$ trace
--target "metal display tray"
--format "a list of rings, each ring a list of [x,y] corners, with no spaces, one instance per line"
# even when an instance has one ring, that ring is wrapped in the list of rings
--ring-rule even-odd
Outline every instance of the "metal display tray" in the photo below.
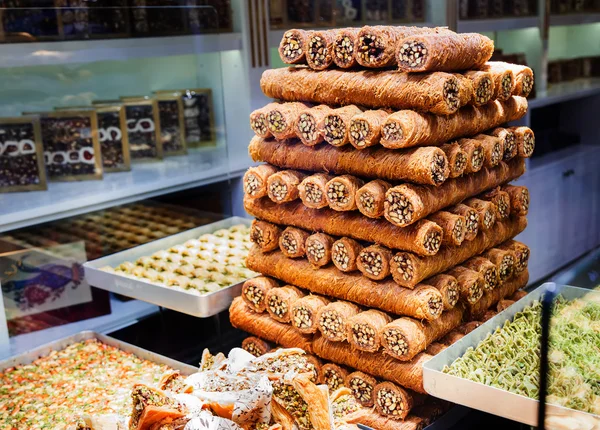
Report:
[[[251,225],[251,220],[239,217],[231,217],[226,219],[180,233],[85,263],[84,266],[86,279],[92,286],[106,290],[194,316],[203,318],[213,316],[228,308],[234,298],[241,294],[242,282],[223,288],[218,291],[201,296],[140,280],[100,270],[104,266],[116,267],[126,261],[135,261],[141,257],[150,255],[161,250],[166,250],[178,244],[182,244],[188,240],[197,238],[203,234],[209,233],[238,224]]]
[[[37,359],[48,355],[52,352],[61,350],[72,344],[92,339],[96,339],[102,343],[133,354],[140,358],[159,364],[163,364],[181,372],[185,376],[197,373],[198,368],[172,359],[102,334],[91,331],[83,331],[70,336],[38,347],[7,359],[0,361],[0,372],[12,367],[30,364]]]
[[[497,328],[501,326],[508,320],[512,320],[516,313],[533,304],[534,301],[540,301],[547,290],[555,290],[565,298],[569,300],[580,298],[588,294],[598,294],[585,289],[565,286],[558,286],[553,283],[545,283],[505,310],[492,318],[448,348],[424,364],[424,389],[433,396],[509,419],[533,426],[537,426],[538,400],[530,398],[466,379],[442,373],[443,366],[450,365],[458,358],[462,356],[469,347],[474,348]],[[600,429],[600,417],[595,415],[555,405],[547,404],[546,413],[546,428],[577,429]]]

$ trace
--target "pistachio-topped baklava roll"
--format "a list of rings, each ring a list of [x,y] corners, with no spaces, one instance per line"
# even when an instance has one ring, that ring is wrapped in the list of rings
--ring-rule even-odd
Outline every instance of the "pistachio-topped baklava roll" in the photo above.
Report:
[[[504,153],[504,149],[502,145],[502,140],[498,137],[482,134],[475,136],[474,138],[481,141],[483,147],[484,155],[484,167],[494,167],[499,164],[499,162],[503,160]]]
[[[498,270],[496,265],[486,258],[479,256],[475,256],[464,262],[462,266],[475,271],[479,272],[483,277],[484,282],[483,286],[485,291],[494,290],[499,284],[499,279]]]
[[[370,375],[359,371],[349,374],[346,380],[346,385],[352,392],[357,401],[364,407],[372,407],[374,404],[373,391],[377,383],[376,379]]]
[[[472,208],[477,211],[480,219],[479,222],[482,231],[487,230],[493,227],[496,221],[496,208],[494,204],[490,202],[476,198],[470,198],[464,201],[465,205]]]
[[[291,64],[301,64],[306,63],[306,49],[308,42],[309,32],[301,29],[292,29],[285,32],[280,42],[278,50],[281,59],[284,63]]]
[[[516,260],[514,269],[514,273],[519,274],[527,268],[530,255],[530,250],[528,246],[521,242],[514,240],[510,240],[496,246],[497,249],[512,251],[515,255]]]
[[[423,34],[410,35],[398,42],[396,52],[399,69],[406,72],[446,71],[448,72],[481,68],[491,57],[494,50],[494,42],[482,34],[474,33],[455,33],[447,30],[436,33],[430,32]]]
[[[349,373],[347,369],[334,363],[325,363],[322,368],[323,377],[324,381],[328,387],[331,394],[340,388],[345,387],[345,382]]]
[[[298,186],[299,197],[306,207],[318,209],[328,206],[327,197],[327,183],[334,177],[323,173],[318,173],[305,177]]]
[[[322,120],[320,128],[325,141],[331,145],[338,147],[343,146],[349,143],[349,130],[351,119],[362,112],[360,108],[352,104],[332,110],[326,114]]]
[[[503,70],[510,70],[514,77],[514,85],[512,89],[512,95],[527,97],[530,93],[533,87],[534,79],[533,71],[529,67],[521,65],[497,61],[489,61],[487,64],[491,67],[500,71]]]
[[[454,142],[455,143],[448,143],[440,146],[440,149],[442,149],[446,155],[448,159],[449,169],[449,178],[455,178],[461,176],[464,172],[466,168],[467,164],[467,153],[461,147],[458,143]]]
[[[475,173],[480,171],[484,165],[485,159],[485,154],[482,142],[480,140],[469,138],[463,138],[458,140],[458,143],[463,150],[467,155],[467,163],[465,168],[464,173],[467,174]]]
[[[478,320],[485,321],[482,317],[487,311],[504,298],[509,297],[518,290],[525,287],[529,279],[529,274],[527,270],[524,271],[506,281],[494,290],[486,292],[480,301],[472,305],[465,304],[468,320]]]
[[[296,120],[300,113],[308,107],[305,103],[297,102],[289,102],[287,103],[282,103],[270,104],[271,108],[266,112],[266,117],[269,130],[274,137],[279,140],[289,139],[295,137],[295,126]]]
[[[253,131],[256,135],[265,138],[271,137],[272,135],[268,125],[267,114],[271,109],[275,107],[276,103],[270,103],[263,107],[255,110],[250,114],[250,124]]]
[[[327,184],[326,187],[327,190],[326,197],[330,208],[337,211],[349,211],[357,209],[355,198],[358,189],[364,185],[364,181],[351,175],[343,175],[332,178]]]
[[[323,141],[323,135],[320,126],[324,117],[332,111],[332,108],[326,105],[320,105],[302,110],[297,117],[295,125],[296,136],[302,141],[302,143],[308,146],[313,146]]]
[[[494,83],[494,99],[502,100],[506,100],[512,96],[515,85],[515,76],[512,70],[505,67],[498,62],[489,62],[481,67],[481,70],[489,72],[492,76]]]
[[[472,100],[472,87],[469,82],[468,87],[454,75],[442,72],[427,73],[418,75],[391,71],[380,71],[376,73],[364,70],[352,71],[331,69],[320,71],[314,71],[307,68],[283,68],[266,70],[261,77],[261,88],[267,97],[289,101],[301,101],[334,105],[347,105],[354,104],[374,108],[386,107],[396,109],[413,109],[432,112],[439,115],[449,115]]]
[[[334,242],[331,252],[332,254],[332,260],[335,266],[342,272],[350,272],[358,270],[357,263],[358,255],[362,249],[362,245],[354,239],[348,238],[342,238]]]
[[[367,183],[356,192],[355,199],[358,210],[364,215],[370,218],[379,218],[383,216],[384,211],[385,195],[387,191],[391,186],[391,184],[385,181],[377,179]]]
[[[241,295],[244,301],[253,311],[261,313],[265,311],[267,306],[267,299],[266,301],[267,294],[270,290],[279,286],[278,282],[276,280],[262,276],[260,276],[255,278],[245,281],[242,287]]]
[[[393,255],[389,249],[379,245],[372,245],[362,249],[359,254],[357,260],[357,266],[360,272],[369,279],[378,280],[382,280],[390,275],[390,261]]]
[[[346,329],[349,319],[356,315],[360,310],[358,306],[352,303],[343,301],[334,301],[322,308],[318,320],[318,328],[323,336],[332,341],[344,341],[347,337],[347,331]]]
[[[280,236],[279,241],[279,245],[280,249],[285,256],[289,258],[297,258],[305,256],[306,252],[306,240],[310,235],[308,232],[294,227],[287,227]]]
[[[356,36],[360,30],[359,28],[344,28],[339,30],[338,28],[334,43],[334,50],[333,61],[339,68],[346,69],[356,66]]]
[[[470,80],[474,88],[472,103],[476,106],[486,105],[492,98],[494,94],[494,85],[491,74],[488,72],[477,70],[471,70],[464,73],[464,77]]]
[[[376,411],[383,416],[399,422],[403,424],[409,413],[415,404],[415,402],[424,402],[425,396],[409,392],[401,387],[389,381],[385,381],[376,385],[373,395]],[[415,396],[419,398],[414,399]]]
[[[269,198],[274,202],[281,203],[292,201],[299,197],[298,186],[306,176],[306,175],[298,171],[292,170],[281,170],[269,176],[267,182],[267,190]]]
[[[486,258],[496,265],[498,272],[499,280],[502,284],[512,277],[517,260],[514,252],[510,250],[505,250],[497,248],[491,248],[481,255]]]
[[[305,51],[306,61],[310,68],[316,70],[323,70],[332,65],[333,61],[335,36],[336,30],[322,30],[320,31],[310,31],[308,35],[308,43]]]
[[[458,215],[465,217],[465,240],[469,241],[474,239],[479,231],[479,226],[480,218],[478,212],[474,209],[470,207],[463,204],[459,204],[446,208],[446,211]]]
[[[465,224],[466,224],[464,216],[454,214],[446,211],[439,211],[428,216],[428,220],[437,223],[443,230],[443,232],[441,244],[445,246],[457,246],[461,245],[465,238],[466,228]]]
[[[268,291],[266,297],[266,308],[270,316],[277,321],[284,323],[289,323],[291,319],[291,310],[293,303],[304,296],[304,293],[299,289],[291,285],[287,285],[279,288],[273,288]]]
[[[277,172],[277,168],[268,164],[264,164],[258,166],[249,168],[244,175],[243,181],[244,193],[250,198],[259,198],[267,195],[267,182],[269,177]]]
[[[517,152],[520,157],[530,158],[535,148],[535,136],[532,130],[529,127],[521,126],[519,127],[512,127],[508,128],[515,133],[517,146]]]
[[[324,266],[331,262],[332,254],[331,250],[335,239],[330,236],[323,233],[316,233],[307,237],[305,244],[307,260],[316,268]]]
[[[381,128],[387,118],[390,114],[390,112],[386,110],[367,110],[351,118],[349,133],[349,139],[351,144],[357,149],[362,149],[379,144],[381,136]]]
[[[492,203],[496,206],[497,214],[497,219],[501,220],[505,220],[510,216],[511,212],[511,203],[509,194],[506,192],[501,190],[500,187],[496,187],[477,196],[480,199],[488,201]]]
[[[303,297],[293,302],[291,310],[291,322],[294,327],[302,333],[307,334],[312,334],[317,332],[318,328],[318,317],[320,310],[328,304],[329,300],[324,297],[311,294]]]
[[[369,68],[382,68],[397,65],[396,50],[399,42],[404,38],[414,34],[435,31],[434,29],[400,26],[365,26],[360,29],[355,39],[356,51],[355,58],[361,66]]]
[[[282,231],[279,227],[274,224],[256,219],[252,223],[250,234],[250,240],[260,248],[264,252],[275,250],[279,247],[279,241]]]
[[[501,190],[505,192],[509,195],[510,201],[510,209],[511,213],[518,216],[522,216],[527,215],[529,207],[530,199],[529,191],[527,187],[523,186],[517,186],[509,184],[501,186]]]
[[[271,344],[257,337],[249,336],[242,342],[242,348],[248,352],[256,357],[263,355],[270,351],[272,348]]]
[[[471,304],[475,303],[481,299],[484,291],[484,282],[483,277],[479,272],[460,266],[456,266],[445,273],[455,277],[457,279],[459,286],[461,299],[465,302]]]
[[[495,136],[501,139],[504,150],[503,156],[503,160],[507,161],[515,157],[518,153],[518,149],[516,139],[516,134],[511,130],[506,128],[498,127],[488,132],[489,135]]]
[[[432,286],[440,291],[443,301],[444,310],[448,310],[454,308],[458,302],[460,297],[460,290],[457,279],[452,276],[445,274],[439,274],[425,280],[423,284]]]
[[[371,309],[366,311],[358,313],[354,316],[348,319],[346,327],[348,342],[354,347],[363,351],[374,352],[379,350],[381,344],[380,335],[380,330],[393,319],[385,313],[375,309]]]

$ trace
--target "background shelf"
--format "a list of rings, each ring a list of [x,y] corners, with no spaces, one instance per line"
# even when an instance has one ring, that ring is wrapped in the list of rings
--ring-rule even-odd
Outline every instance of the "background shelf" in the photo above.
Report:
[[[550,26],[578,25],[581,24],[586,24],[600,22],[600,13],[578,13],[574,14],[556,15],[550,15]]]
[[[536,98],[529,101],[529,107],[533,109],[559,103],[600,94],[600,78],[585,78],[570,82],[564,82],[551,85],[545,92],[541,92],[537,94]]]
[[[487,32],[507,30],[522,29],[536,27],[539,25],[539,18],[536,16],[530,16],[526,17],[516,17],[493,19],[458,20],[457,25],[457,32]]]

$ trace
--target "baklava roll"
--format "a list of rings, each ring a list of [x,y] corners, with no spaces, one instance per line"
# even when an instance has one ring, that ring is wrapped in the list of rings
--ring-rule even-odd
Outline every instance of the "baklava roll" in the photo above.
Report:
[[[534,80],[533,70],[526,66],[496,61],[491,61],[487,63],[491,68],[495,69],[499,72],[503,70],[507,71],[511,71],[514,77],[514,84],[512,88],[512,95],[527,97],[533,88]]]
[[[323,375],[323,363],[316,355],[306,354],[306,358],[309,364],[311,364],[313,368],[314,378],[314,383],[319,384],[324,384]]]
[[[418,354],[426,349],[429,344],[442,337],[452,330],[459,326],[462,320],[462,309],[456,307],[443,313],[438,319],[431,321],[423,322],[410,318],[403,317],[395,320],[389,323],[380,330],[381,345],[384,349],[385,353],[401,361],[408,361]]]
[[[406,72],[456,71],[481,68],[491,57],[494,50],[494,42],[486,36],[476,33],[456,33],[449,31],[445,31],[438,33],[433,33],[410,35],[398,42],[396,53],[399,70]]]
[[[509,195],[510,201],[510,211],[512,215],[523,216],[528,214],[529,205],[530,201],[530,197],[528,188],[524,186],[516,186],[508,184],[502,186],[501,190],[505,192]]]
[[[313,146],[323,141],[323,135],[320,126],[324,117],[333,110],[327,105],[319,105],[314,107],[308,108],[300,112],[296,120],[295,127],[296,136],[301,140],[304,145]]]
[[[481,107],[465,106],[452,115],[441,116],[418,112],[411,110],[402,110],[394,113],[389,116],[382,128],[382,135],[380,143],[385,147],[394,149],[418,146],[440,144],[459,137],[474,135],[499,126],[504,123],[522,118],[526,114],[528,105],[527,100],[522,97],[512,97],[505,102],[493,101]]]
[[[438,274],[424,281],[423,284],[432,286],[441,292],[444,310],[448,310],[454,308],[458,302],[460,297],[460,290],[458,282],[455,277],[445,274]]]
[[[346,326],[346,337],[349,343],[354,347],[359,350],[371,352],[376,352],[381,347],[380,331],[385,325],[392,321],[392,317],[383,312],[375,309],[372,309],[359,313],[348,319]]]
[[[321,309],[318,319],[318,328],[323,336],[332,341],[344,341],[347,337],[346,329],[349,319],[358,314],[360,310],[358,306],[352,303],[343,301],[335,301],[330,303]]]
[[[480,273],[483,277],[483,285],[484,291],[492,290],[498,286],[500,282],[498,273],[498,269],[496,265],[489,260],[483,257],[479,256],[475,256],[464,262],[462,266]]]
[[[374,389],[377,384],[377,380],[373,377],[360,371],[356,371],[349,374],[345,382],[345,384],[351,391],[355,398],[362,407],[372,407],[374,404],[373,393]]]
[[[470,241],[474,239],[479,231],[479,227],[480,217],[476,210],[466,205],[462,204],[447,207],[445,211],[458,215],[465,217],[465,236],[464,240]]]
[[[384,148],[374,147],[358,151],[353,148],[338,148],[328,145],[320,145],[310,148],[296,141],[281,142],[254,137],[251,141],[249,147],[249,153],[254,161],[264,161],[282,168],[312,171],[324,171],[341,175],[345,174],[368,178],[377,178],[387,180],[403,180],[415,183],[435,185],[440,185],[448,178],[449,172],[448,160],[444,152],[439,147],[424,147],[408,149],[400,151],[392,151]]]
[[[389,249],[378,245],[372,245],[362,249],[359,254],[357,260],[357,267],[360,272],[369,279],[378,280],[382,280],[390,275],[390,261],[393,255]]]
[[[336,147],[340,147],[349,144],[349,130],[351,119],[362,112],[360,108],[352,104],[335,109],[334,109],[325,115],[320,125],[320,129],[325,141],[331,145]]]
[[[250,125],[255,135],[265,138],[269,138],[273,135],[269,129],[267,118],[267,113],[278,103],[270,103],[263,107],[255,110],[250,114]]]
[[[251,248],[246,263],[249,269],[274,277],[309,290],[315,293],[350,301],[371,308],[376,308],[393,314],[410,316],[419,319],[434,319],[439,317],[443,309],[442,295],[436,288],[426,285],[420,285],[412,289],[400,287],[397,283],[390,280],[376,282],[368,279],[359,274],[351,274],[343,273],[332,267],[321,268],[316,276],[313,268],[307,261],[286,259],[281,253],[262,254],[257,248]]]
[[[279,140],[289,139],[295,137],[295,127],[296,120],[300,113],[307,108],[306,104],[299,102],[290,102],[286,103],[271,104],[271,109],[267,112],[267,122],[269,130],[274,137]]]
[[[315,233],[307,238],[305,243],[306,255],[308,260],[314,267],[318,268],[326,265],[331,262],[332,254],[331,250],[335,239],[330,236],[323,233]]]
[[[317,332],[318,328],[318,317],[320,310],[328,304],[329,300],[324,297],[311,294],[303,297],[293,302],[291,310],[291,323],[297,330],[304,334],[313,334]]]
[[[262,276],[258,276],[258,277],[245,281],[242,287],[241,295],[245,303],[254,311],[260,313],[265,312],[267,304],[266,299],[267,294],[270,290],[279,286],[278,282],[276,280]]]
[[[423,280],[434,275],[445,271],[463,262],[472,257],[480,254],[486,250],[514,237],[523,231],[527,225],[526,217],[518,217],[504,221],[499,221],[493,231],[482,231],[473,241],[465,242],[459,247],[449,248],[443,248],[436,255],[427,257],[420,257],[407,252],[400,252],[395,254],[391,263],[392,276],[399,285],[409,288],[413,287]]]
[[[287,227],[280,236],[279,241],[279,248],[284,255],[289,258],[299,258],[305,256],[306,252],[306,241],[310,234],[303,230],[293,227]]]
[[[530,255],[530,250],[528,246],[521,242],[510,240],[496,246],[496,248],[503,250],[512,251],[515,255],[516,261],[514,271],[517,274],[523,271],[527,268]]]
[[[270,351],[272,348],[271,344],[257,337],[253,336],[250,336],[243,340],[242,344],[242,348],[248,352],[256,357],[263,355]]]
[[[408,362],[401,362],[393,358],[380,353],[373,353],[355,350],[350,344],[342,342],[331,342],[322,337],[318,336],[314,340],[312,346],[315,354],[325,360],[331,361],[370,374],[379,379],[390,381],[419,393],[426,393],[423,387],[423,364],[432,357],[427,354],[421,353]]]
[[[386,110],[367,110],[351,118],[349,133],[349,139],[351,144],[357,149],[362,149],[379,144],[381,136],[381,129],[387,118],[391,113]]]
[[[370,219],[365,217],[357,211],[343,212],[337,212],[327,208],[318,210],[305,207],[301,202],[293,202],[282,204],[276,204],[265,198],[253,200],[249,199],[244,199],[244,205],[247,212],[255,217],[275,222],[281,222],[311,231],[320,231],[333,236],[350,236],[357,240],[376,243],[391,249],[401,249],[414,252],[420,255],[433,255],[438,252],[443,231],[436,223],[425,220],[421,220],[408,227],[395,226],[383,219]]]
[[[270,342],[276,343],[286,348],[300,348],[307,352],[312,352],[312,336],[302,335],[289,325],[281,323],[264,314],[259,314],[255,313],[248,308],[241,297],[238,297],[233,300],[229,310],[231,324],[236,328],[243,330],[255,336],[258,336]]]
[[[446,273],[456,278],[459,284],[460,296],[463,301],[467,303],[472,304],[481,299],[484,291],[484,282],[483,277],[480,273],[462,266],[455,266]]]
[[[469,138],[463,138],[457,141],[463,151],[467,154],[467,163],[465,167],[464,173],[467,174],[475,173],[480,171],[484,165],[485,159],[485,154],[483,144],[480,140]]]
[[[446,349],[447,349],[447,346],[441,343],[435,342],[433,342],[426,348],[425,353],[434,356],[440,353]]]
[[[278,168],[267,164],[249,168],[244,175],[243,181],[244,193],[250,198],[259,198],[267,195],[267,182],[269,177],[277,172]]]
[[[497,137],[483,134],[480,134],[474,137],[474,139],[480,140],[482,144],[484,153],[484,166],[489,168],[494,167],[499,164],[499,162],[503,160],[504,153],[504,149],[502,145],[502,140]]]
[[[528,295],[527,291],[523,290],[519,290],[510,296],[509,295],[509,299],[515,302],[518,301],[524,297]]]
[[[506,163],[502,162],[494,168],[484,170],[475,174],[468,175],[450,180],[438,187],[428,187],[406,183],[389,189],[386,194],[384,217],[394,225],[405,227],[445,207],[456,204],[465,199],[509,181],[515,179],[523,174],[525,170],[524,159],[516,159]]]
[[[357,261],[359,253],[362,249],[362,245],[354,239],[343,237],[333,243],[331,251],[332,259],[335,266],[342,272],[352,272],[358,270]]]
[[[334,363],[325,363],[322,368],[323,378],[325,383],[328,387],[330,394],[341,388],[345,386],[345,382],[349,373],[347,369]]]
[[[492,98],[494,94],[494,85],[491,74],[488,72],[477,70],[471,70],[464,73],[464,77],[470,80],[474,89],[472,101],[473,105],[478,106],[487,104]]]
[[[335,36],[336,30],[322,30],[318,31],[310,31],[308,37],[308,43],[305,51],[306,61],[309,67],[314,70],[323,70],[329,67],[333,63],[334,47]]]
[[[454,75],[442,72],[436,72],[416,75],[394,71],[381,71],[375,72],[362,70],[350,71],[331,69],[320,71],[314,71],[307,68],[280,68],[263,71],[260,83],[263,93],[268,97],[288,101],[302,101],[335,105],[347,105],[354,104],[374,108],[387,107],[397,109],[412,109],[431,112],[440,115],[447,115],[455,112],[470,101],[472,97],[472,85],[467,87]]]
[[[498,272],[498,276],[500,283],[503,283],[512,277],[517,260],[514,252],[510,250],[505,250],[497,248],[491,248],[481,255],[486,258],[496,265]]]
[[[466,168],[467,164],[467,154],[461,147],[458,143],[454,142],[441,145],[440,148],[446,155],[448,159],[449,169],[449,178],[455,178],[461,176],[464,172]]]
[[[464,240],[466,231],[465,220],[463,216],[454,214],[446,211],[438,211],[427,218],[429,220],[439,225],[443,230],[443,232],[441,244],[445,246],[460,246]]]
[[[386,192],[391,186],[391,184],[385,181],[377,179],[367,183],[356,192],[355,200],[359,211],[364,215],[370,218],[378,218],[383,217],[384,210],[385,196]]]
[[[363,408],[357,410],[345,417],[346,422],[353,424],[358,423],[373,429],[382,430],[423,430],[427,425],[426,420],[413,415],[408,415],[405,420],[399,421],[389,418],[384,417],[371,408]]]
[[[504,299],[505,300],[500,300],[497,304],[496,309],[498,313],[502,312],[516,302],[512,300],[508,300]]]
[[[518,156],[522,157],[527,158],[531,157],[535,148],[535,136],[532,130],[529,127],[522,126],[518,127],[512,127],[508,128],[515,133],[516,138],[517,150]]]
[[[358,189],[364,185],[364,181],[353,176],[347,175],[343,175],[332,178],[326,185],[326,197],[330,208],[336,211],[347,211],[356,210],[357,206],[355,200],[355,196]]]
[[[356,45],[355,40],[357,35],[360,30],[359,28],[344,28],[339,30],[338,28],[334,43],[334,49],[333,62],[339,67],[343,69],[347,69],[355,67],[357,63],[355,58],[356,52]]]
[[[305,177],[306,175],[300,172],[293,170],[281,170],[270,176],[267,181],[267,189],[269,198],[276,203],[282,203],[295,200],[299,197],[298,186]]]
[[[498,64],[498,62],[488,62],[480,69],[489,72],[492,76],[494,84],[494,99],[502,100],[506,100],[512,96],[515,83],[515,77],[513,71]]]
[[[279,247],[279,241],[282,231],[279,227],[271,223],[255,219],[252,223],[250,234],[250,240],[264,252],[272,251]]]
[[[494,204],[490,202],[476,198],[471,198],[464,201],[465,205],[472,208],[478,212],[480,219],[479,225],[480,225],[482,231],[487,230],[493,227],[496,221],[496,208]]]
[[[305,206],[315,209],[319,209],[328,206],[327,197],[327,183],[334,177],[322,173],[318,173],[305,177],[298,186],[299,196]]]
[[[296,287],[289,285],[278,288],[274,288],[268,291],[266,297],[266,309],[272,319],[282,323],[289,323],[291,320],[291,313],[292,305],[298,300],[304,296],[304,293]]]
[[[480,199],[488,201],[494,204],[496,208],[496,216],[498,220],[505,220],[510,216],[511,212],[511,205],[510,196],[506,192],[501,190],[500,187],[497,187],[477,196]]]
[[[381,415],[392,419],[401,421],[405,419],[414,405],[413,395],[397,385],[387,380],[376,385],[373,394],[375,406],[375,410]]]
[[[516,139],[516,134],[511,130],[506,128],[498,127],[489,132],[490,135],[500,138],[502,142],[504,150],[503,156],[503,160],[507,161],[517,156],[518,150]]]
[[[527,285],[529,278],[529,272],[525,270],[508,280],[492,291],[488,291],[485,293],[480,301],[472,305],[465,304],[467,315],[469,320],[483,320],[482,318],[489,309],[501,300],[512,295],[517,291],[523,288]]]
[[[278,51],[282,61],[287,64],[302,64],[306,63],[306,48],[307,50],[309,32],[301,29],[292,29],[285,32],[279,45]]]

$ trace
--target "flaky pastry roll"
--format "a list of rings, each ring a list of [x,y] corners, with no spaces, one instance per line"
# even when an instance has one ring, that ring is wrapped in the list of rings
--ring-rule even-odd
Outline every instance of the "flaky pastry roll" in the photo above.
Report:
[[[381,347],[380,330],[393,319],[385,313],[375,309],[371,309],[366,311],[358,313],[352,317],[348,319],[346,326],[347,338],[348,342],[354,347],[359,350],[370,352],[376,352]]]
[[[328,304],[329,300],[324,297],[310,294],[297,300],[292,304],[291,313],[291,323],[300,333],[309,334],[316,333],[318,329],[318,317],[320,310]]]
[[[299,258],[305,256],[306,252],[306,241],[310,234],[303,230],[292,227],[287,227],[280,236],[279,241],[279,248],[284,255],[289,258]]]
[[[373,393],[374,389],[377,384],[377,380],[370,375],[359,371],[351,372],[346,379],[345,384],[351,391],[355,398],[362,407],[372,407],[374,404]]]
[[[483,277],[484,282],[483,286],[485,291],[492,290],[498,286],[500,282],[498,274],[498,270],[496,265],[489,260],[483,257],[479,256],[475,256],[464,262],[462,266],[475,271],[479,272]]]
[[[278,282],[276,280],[262,276],[258,276],[258,277],[245,281],[242,287],[241,296],[246,304],[254,311],[260,313],[265,312],[267,304],[266,303],[266,298],[268,291],[279,286]]]
[[[441,145],[440,147],[444,152],[448,158],[449,170],[449,178],[455,178],[461,176],[464,172],[466,168],[467,164],[467,154],[461,147],[457,142]]]
[[[523,216],[528,214],[530,199],[529,191],[527,187],[523,186],[517,186],[508,184],[502,186],[501,190],[505,192],[509,195],[510,201],[510,210],[511,214],[519,216]]]
[[[378,179],[376,179],[367,183],[356,192],[355,199],[358,210],[364,215],[370,218],[379,218],[383,216],[385,199],[385,195],[387,191],[391,186],[388,182]]]
[[[387,110],[368,110],[354,116],[351,120],[349,130],[349,139],[351,144],[357,149],[362,149],[379,144],[381,136],[381,129],[385,121],[390,114]]]
[[[343,175],[332,178],[326,185],[326,197],[330,208],[337,211],[349,211],[357,209],[357,206],[355,200],[355,196],[358,189],[364,185],[364,182],[360,179],[350,175]]]
[[[267,195],[267,181],[270,176],[276,173],[278,169],[276,167],[266,164],[249,168],[244,175],[243,182],[244,193],[251,198],[259,198]]]
[[[330,263],[332,255],[331,250],[335,239],[330,236],[323,233],[316,233],[307,237],[305,244],[306,252],[306,256],[309,262],[316,268],[324,266]]]
[[[362,249],[359,254],[357,260],[357,267],[361,273],[369,279],[378,280],[382,280],[390,275],[390,261],[393,255],[393,253],[387,248],[377,245],[372,245]]]
[[[360,310],[358,306],[352,303],[343,301],[334,301],[322,308],[318,317],[318,328],[323,336],[332,341],[344,341],[347,337],[346,329],[349,319],[358,314]]]
[[[250,240],[259,247],[262,251],[267,252],[279,248],[279,240],[282,230],[277,226],[268,222],[262,221],[255,219],[252,223],[250,234]]]
[[[332,251],[332,260],[335,266],[342,272],[350,272],[358,270],[357,263],[357,259],[359,254],[362,249],[362,245],[354,239],[348,238],[341,238],[333,243],[331,253]]]
[[[328,204],[326,195],[327,193],[327,183],[334,177],[322,173],[318,173],[305,177],[298,186],[299,196],[305,206],[310,208],[319,209],[327,206]]]
[[[423,281],[423,284],[431,286],[439,290],[442,295],[444,310],[448,310],[454,308],[458,302],[460,297],[460,290],[458,282],[455,277],[445,274],[439,274]]]
[[[273,288],[268,291],[266,297],[266,308],[271,318],[279,322],[285,323],[289,323],[291,318],[290,313],[293,305],[296,301],[304,296],[303,292],[294,286],[290,285],[278,288]]]
[[[271,344],[257,337],[253,336],[250,336],[242,341],[242,348],[248,352],[256,357],[258,357],[269,352],[272,348]]]

